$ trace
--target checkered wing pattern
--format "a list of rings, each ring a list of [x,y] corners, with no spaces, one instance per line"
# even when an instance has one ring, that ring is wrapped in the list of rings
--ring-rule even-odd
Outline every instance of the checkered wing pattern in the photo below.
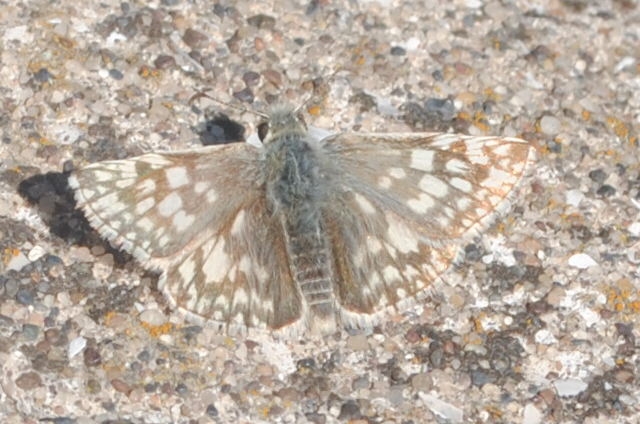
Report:
[[[246,143],[207,147],[183,152],[145,154],[134,158],[96,163],[75,172],[70,179],[70,186],[75,189],[77,203],[97,231],[115,245],[131,253],[149,268],[161,271],[159,286],[171,303],[196,321],[213,323],[227,328],[241,330],[248,327],[265,327],[276,329],[298,321],[301,315],[300,294],[290,275],[280,222],[267,212],[258,164],[260,149]]]
[[[402,309],[424,294],[432,282],[442,275],[458,254],[462,242],[486,227],[496,215],[508,208],[510,196],[522,178],[533,153],[528,142],[513,138],[463,136],[454,134],[355,134],[338,135],[323,142],[336,167],[344,170],[341,189],[324,212],[334,253],[337,280],[335,290],[342,321],[349,326],[361,327],[370,325],[378,313],[387,309]]]

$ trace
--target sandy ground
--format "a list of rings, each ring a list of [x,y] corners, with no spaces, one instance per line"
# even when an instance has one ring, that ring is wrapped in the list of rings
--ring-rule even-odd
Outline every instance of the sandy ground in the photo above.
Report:
[[[638,324],[640,320],[640,175],[638,134],[640,125],[640,7],[637,1],[456,1],[437,6],[415,1],[207,2],[176,0],[125,3],[112,1],[56,2],[25,0],[0,6],[0,166],[0,422],[5,423],[298,423],[638,423],[640,411]],[[460,241],[461,258],[426,300],[404,314],[395,314],[365,333],[342,331],[329,337],[279,341],[266,334],[238,338],[185,322],[157,292],[157,277],[101,240],[76,210],[66,182],[70,170],[101,160],[134,156],[146,151],[194,148],[225,133],[235,139],[242,129],[210,119],[221,111],[252,133],[258,120],[254,114],[191,97],[201,90],[238,107],[260,111],[276,99],[299,104],[309,98],[307,122],[330,131],[445,131],[525,137],[538,152],[531,174],[506,217],[475,239]]]

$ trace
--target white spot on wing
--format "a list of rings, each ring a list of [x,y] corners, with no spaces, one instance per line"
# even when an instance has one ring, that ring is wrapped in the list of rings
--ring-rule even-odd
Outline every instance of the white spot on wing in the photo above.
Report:
[[[129,187],[134,184],[136,180],[133,178],[125,178],[119,180],[115,182],[115,186],[120,189],[124,189]]]
[[[153,223],[150,219],[145,217],[138,220],[137,220],[136,224],[138,228],[145,232],[150,232],[152,231],[154,227]]]
[[[244,210],[241,210],[236,216],[233,223],[231,227],[231,234],[236,235],[240,234],[241,231],[244,225],[245,217],[246,214]]]
[[[145,213],[154,206],[156,202],[155,202],[154,198],[150,197],[148,197],[143,200],[137,203],[135,210],[136,214],[137,214],[141,215]]]
[[[393,167],[394,168],[390,168],[389,173],[390,176],[396,179],[402,179],[406,177],[406,173],[404,169],[403,168]]]
[[[113,173],[99,170],[94,170],[93,173],[93,177],[94,181],[99,182],[106,182],[110,181],[113,177]]]
[[[245,289],[241,287],[240,287],[234,291],[233,304],[232,308],[236,309],[238,307],[242,308],[248,304],[248,302],[249,298]]]
[[[183,285],[185,285],[192,281],[195,275],[195,263],[192,257],[190,257],[186,260],[179,266],[178,271],[183,281]]]
[[[467,193],[471,192],[472,188],[472,184],[467,180],[457,177],[455,177],[450,180],[451,187],[452,186],[458,189],[463,192]]]
[[[367,246],[370,252],[375,255],[376,254],[382,249],[382,245],[380,241],[377,239],[370,236],[371,237],[367,237]]]
[[[388,224],[387,237],[392,246],[402,253],[414,252],[418,252],[418,241],[415,236],[415,233],[410,230],[407,226],[396,218],[389,214],[386,215]]]
[[[427,174],[423,176],[418,184],[419,188],[425,192],[439,198],[446,196],[448,191],[448,187],[446,183],[440,179],[430,174]]]
[[[213,189],[209,189],[206,194],[206,196],[207,202],[212,203],[217,199],[217,194],[215,190]]]
[[[226,275],[230,267],[230,259],[227,253],[224,251],[225,243],[224,239],[218,238],[216,242],[203,265],[203,272],[206,277],[206,282],[210,283],[221,282]]]
[[[390,188],[392,183],[392,182],[390,178],[385,176],[381,176],[378,180],[378,184],[381,188],[386,189]]]
[[[175,213],[182,208],[182,200],[178,193],[174,192],[170,192],[158,205],[158,210],[161,216],[165,217],[169,217]]]
[[[355,197],[356,202],[362,211],[367,214],[372,214],[376,212],[376,210],[374,206],[365,197],[358,193],[357,194],[356,192]]]
[[[500,188],[507,184],[511,184],[515,183],[516,177],[510,173],[495,168],[491,168],[488,176],[482,183],[483,187],[494,188]]]
[[[454,158],[446,162],[445,167],[445,169],[451,172],[456,173],[465,173],[469,171],[469,167],[467,163],[459,159]]]
[[[503,144],[493,148],[493,152],[498,155],[507,157],[511,155],[512,146],[509,144]]]
[[[397,268],[390,265],[386,267],[385,267],[383,271],[383,276],[385,281],[389,284],[398,281],[402,280],[400,273]]]
[[[190,180],[185,167],[179,166],[181,167],[174,167],[166,169],[165,173],[169,187],[173,188],[173,189],[189,184]]]
[[[172,223],[178,232],[182,232],[188,229],[192,225],[195,220],[195,216],[186,214],[185,210],[180,210],[173,216]]]
[[[206,182],[202,181],[198,181],[195,185],[194,188],[194,192],[195,190],[196,194],[200,194],[202,193],[210,187],[210,184]]]
[[[153,180],[146,178],[148,179],[143,180],[137,187],[140,195],[148,195],[154,192],[156,188],[155,182]]]
[[[432,197],[425,193],[421,193],[417,199],[411,199],[407,201],[407,205],[414,211],[421,214],[425,213],[434,206],[434,201]]]
[[[420,149],[414,149],[411,154],[410,168],[428,172],[432,171],[433,167],[434,151],[430,150]]]

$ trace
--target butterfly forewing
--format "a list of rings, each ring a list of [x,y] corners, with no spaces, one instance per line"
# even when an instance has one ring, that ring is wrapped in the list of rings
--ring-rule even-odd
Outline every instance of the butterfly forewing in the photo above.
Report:
[[[199,321],[208,321],[233,328],[254,327],[279,328],[300,320],[302,308],[297,288],[290,276],[280,223],[266,208],[264,194],[260,186],[259,149],[245,142],[230,145],[209,147],[184,152],[147,154],[136,158],[102,162],[88,166],[74,173],[70,179],[70,186],[75,189],[78,204],[84,211],[94,228],[114,244],[133,254],[148,267],[163,271],[158,285],[167,296],[171,304]]]
[[[402,309],[423,293],[448,267],[457,255],[462,238],[471,237],[508,204],[507,199],[523,175],[531,154],[530,146],[522,140],[496,137],[473,137],[450,134],[411,134],[336,135],[323,142],[337,168],[344,170],[342,190],[338,190],[325,214],[334,252],[337,280],[335,290],[343,322],[349,326],[365,326],[376,319],[380,312],[391,307]]]

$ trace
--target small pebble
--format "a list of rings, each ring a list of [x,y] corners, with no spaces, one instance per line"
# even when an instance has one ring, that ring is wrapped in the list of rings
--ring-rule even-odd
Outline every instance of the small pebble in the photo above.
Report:
[[[587,383],[581,380],[575,379],[563,379],[561,380],[554,380],[553,384],[557,391],[559,396],[564,397],[571,396],[575,396],[582,392],[588,387]]]
[[[607,174],[601,169],[598,169],[590,171],[588,175],[591,180],[599,184],[601,184],[606,180],[607,176]]]
[[[68,358],[70,359],[74,357],[79,353],[86,347],[87,341],[85,338],[80,336],[74,339],[69,343],[68,350]]]
[[[205,34],[199,31],[189,28],[185,32],[183,36],[183,40],[185,44],[192,48],[192,49],[197,50],[205,48],[209,43],[209,37]]]
[[[29,260],[21,251],[17,251],[16,254],[12,255],[9,261],[6,266],[6,271],[14,270],[19,271],[31,262]]]
[[[439,416],[452,423],[461,423],[463,420],[463,411],[459,408],[430,394],[419,393],[419,396],[426,405],[435,415]]]
[[[534,404],[529,403],[525,407],[523,413],[523,417],[522,424],[539,424],[543,422],[544,415],[542,413]]]
[[[599,264],[589,255],[582,253],[578,254],[575,254],[570,257],[568,261],[568,264],[573,267],[580,269],[586,269],[590,267],[596,266]]]
[[[154,66],[158,69],[163,70],[171,68],[175,66],[176,65],[176,61],[174,57],[169,55],[158,55],[158,56],[154,61]]]
[[[18,387],[24,390],[31,390],[41,386],[42,384],[42,380],[39,374],[35,372],[27,372],[22,374],[17,378],[15,382]]]
[[[39,246],[35,246],[28,252],[27,257],[29,261],[34,262],[41,258],[42,257],[47,254],[46,250],[43,247]]]
[[[16,294],[15,298],[17,302],[23,305],[32,305],[34,302],[34,293],[28,288],[20,288]]]
[[[596,191],[597,196],[598,195],[604,197],[608,197],[612,196],[616,194],[616,189],[610,185],[606,184],[602,186]]]
[[[391,48],[390,53],[391,55],[396,56],[402,56],[406,55],[406,51],[403,47],[397,46],[395,46]]]
[[[549,135],[555,135],[560,132],[561,127],[561,123],[559,119],[549,115],[544,115],[540,121],[540,128],[543,133]]]
[[[87,347],[83,353],[83,359],[85,366],[90,367],[99,366],[102,362],[102,358],[100,352],[96,348],[92,347]]]
[[[112,386],[116,391],[123,393],[127,396],[131,391],[132,389],[130,385],[120,379],[114,379],[110,381]]]
[[[348,349],[356,351],[363,351],[369,349],[369,344],[366,336],[362,334],[356,334],[358,335],[351,336],[347,339],[346,346]]]
[[[158,326],[162,325],[167,322],[167,318],[162,312],[157,309],[148,309],[139,314],[139,320],[151,326]]]

